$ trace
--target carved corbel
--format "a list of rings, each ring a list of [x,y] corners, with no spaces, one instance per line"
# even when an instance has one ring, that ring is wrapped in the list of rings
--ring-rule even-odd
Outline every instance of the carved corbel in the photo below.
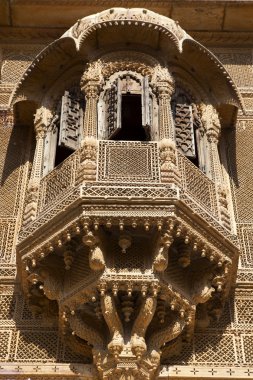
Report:
[[[101,247],[101,244],[97,236],[94,235],[93,232],[89,231],[82,239],[84,244],[90,247],[89,260],[90,268],[95,271],[99,271],[104,269],[105,267],[105,262],[104,253]]]
[[[93,346],[93,350],[103,352],[105,344],[104,337],[95,329],[84,321],[79,314],[71,315],[71,313],[68,317],[68,322],[70,327],[77,336],[86,341],[91,345]]]
[[[212,294],[215,290],[212,286],[212,279],[213,275],[210,273],[201,273],[197,272],[191,279],[190,281],[192,284],[191,292],[192,296],[192,299],[195,304],[199,304],[200,303],[202,304],[206,302],[211,298]]]
[[[114,300],[112,296],[108,293],[101,296],[101,307],[103,315],[108,327],[110,332],[111,340],[108,345],[108,349],[114,357],[116,360],[123,349],[124,345],[124,338],[123,340],[124,333],[122,324],[118,314]]]
[[[182,241],[178,244],[177,248],[178,254],[178,264],[183,268],[185,268],[189,266],[191,262],[191,248],[188,244],[183,241]]]
[[[151,356],[155,354],[156,357],[160,359],[160,349],[162,346],[164,344],[171,341],[181,334],[185,326],[185,322],[184,319],[179,319],[174,320],[172,323],[160,330],[153,333],[148,340],[148,344],[149,350]]]
[[[89,259],[90,268],[95,271],[99,271],[104,270],[105,266],[105,263],[104,254],[102,250],[99,245],[97,245],[93,248],[90,248],[90,252]]]
[[[52,271],[43,268],[39,271],[41,280],[43,283],[43,289],[44,293],[48,299],[53,300],[59,300],[61,296],[63,287],[62,280],[59,275],[58,273],[52,273]]]
[[[172,233],[169,231],[162,236],[160,238],[155,252],[153,266],[155,271],[159,272],[163,272],[167,267],[168,263],[168,251],[173,241]]]
[[[150,296],[142,300],[142,304],[138,315],[136,319],[132,328],[131,337],[131,345],[132,351],[136,356],[139,360],[147,350],[147,346],[145,341],[145,337],[146,331],[154,315],[156,309],[157,301],[155,297]]]

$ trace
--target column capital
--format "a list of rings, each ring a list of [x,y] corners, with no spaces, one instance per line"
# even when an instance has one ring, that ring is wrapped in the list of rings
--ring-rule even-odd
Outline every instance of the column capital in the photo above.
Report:
[[[174,91],[174,85],[171,83],[167,81],[159,81],[156,86],[159,98],[161,98],[165,97],[170,99]]]
[[[219,117],[218,113],[215,108],[211,105],[207,105],[203,104],[200,107],[202,118],[203,123],[206,130],[206,134],[208,141],[216,144],[218,143],[221,129],[221,126]]]
[[[175,89],[175,83],[174,79],[169,71],[167,67],[164,67],[160,65],[157,65],[154,70],[154,74],[152,80],[153,85],[156,89],[158,93],[159,97],[167,97],[171,98],[172,95]]]
[[[38,108],[35,115],[34,120],[34,127],[36,135],[36,139],[40,139],[45,137],[48,126],[52,117],[51,111],[46,108],[42,106],[43,107]]]
[[[92,98],[97,99],[99,95],[101,87],[99,82],[97,81],[91,80],[84,84],[83,83],[81,89],[85,95],[87,99]]]
[[[84,93],[87,98],[97,98],[99,94],[103,81],[102,68],[102,64],[100,60],[96,61],[89,64],[88,65],[87,69],[83,74],[80,83],[81,89]]]

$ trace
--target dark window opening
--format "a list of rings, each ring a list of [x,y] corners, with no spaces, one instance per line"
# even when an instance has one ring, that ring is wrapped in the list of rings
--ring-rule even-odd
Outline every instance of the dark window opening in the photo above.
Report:
[[[145,141],[148,139],[144,128],[142,125],[142,102],[141,95],[129,94],[122,94],[122,101],[121,108],[122,106],[121,117],[121,127],[112,139],[116,140],[139,141]]]
[[[60,164],[73,153],[73,150],[63,145],[58,145],[59,143],[59,129],[58,127],[57,134],[57,143],[55,157],[55,167],[59,165]]]
[[[55,166],[57,166],[61,163],[73,153],[74,152],[70,149],[66,147],[62,146],[57,146],[56,151],[55,162]]]
[[[197,143],[197,139],[196,128],[193,128],[194,140],[195,156],[196,157],[188,157],[191,162],[197,167],[199,168],[200,165],[199,164],[198,150]]]

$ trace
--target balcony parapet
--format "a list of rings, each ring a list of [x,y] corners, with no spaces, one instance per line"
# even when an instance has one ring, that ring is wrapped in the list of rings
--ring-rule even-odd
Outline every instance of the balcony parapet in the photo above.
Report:
[[[30,221],[24,216],[26,222],[21,230],[19,240],[25,239],[39,228],[71,207],[71,203],[82,206],[93,203],[103,204],[106,210],[110,203],[123,204],[128,208],[133,204],[153,206],[173,204],[178,204],[196,217],[202,219],[226,239],[236,244],[236,238],[231,231],[228,223],[223,224],[221,215],[224,215],[224,192],[222,193],[223,199],[222,214],[219,201],[219,192],[215,183],[211,180],[185,157],[178,152],[173,153],[169,152],[167,158],[159,150],[159,143],[153,142],[135,142],[99,141],[97,158],[93,148],[92,155],[87,155],[87,147],[79,149],[40,181],[38,198],[37,215]],[[89,167],[87,180],[80,180],[80,172],[86,171]],[[96,171],[92,170],[93,179],[91,183],[90,170],[95,158]]]

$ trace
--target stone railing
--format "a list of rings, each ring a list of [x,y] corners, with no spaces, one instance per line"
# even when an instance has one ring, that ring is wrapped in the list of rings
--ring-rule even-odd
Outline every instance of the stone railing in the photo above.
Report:
[[[160,183],[160,166],[158,157],[158,144],[154,142],[124,141],[107,141],[99,141],[98,175],[98,181],[115,182],[140,183]]]
[[[178,160],[179,168],[181,175],[181,184],[183,192],[190,198],[195,202],[209,214],[218,219],[219,218],[218,199],[216,190],[215,183],[210,179],[198,168],[188,159],[185,156],[178,152]]]
[[[100,141],[98,148],[97,178],[94,182],[86,183],[81,183],[78,179],[78,172],[80,165],[81,150],[78,150],[69,157],[61,164],[41,180],[39,195],[38,211],[37,218],[46,212],[57,204],[61,204],[75,189],[81,199],[116,198],[142,198],[148,201],[171,198],[175,199],[179,199],[190,205],[196,206],[195,213],[200,213],[207,214],[217,222],[215,223],[220,223],[219,216],[218,197],[214,182],[203,173],[185,157],[178,152],[178,163],[179,175],[181,179],[181,184],[169,183],[163,183],[160,176],[160,164],[158,143],[154,142],[147,143],[136,142]]]
[[[78,161],[79,161],[79,151],[76,151],[59,165],[52,171],[42,179],[40,184],[39,207],[39,213],[46,209],[44,208],[50,207],[53,203],[57,202],[67,194],[75,185]]]

